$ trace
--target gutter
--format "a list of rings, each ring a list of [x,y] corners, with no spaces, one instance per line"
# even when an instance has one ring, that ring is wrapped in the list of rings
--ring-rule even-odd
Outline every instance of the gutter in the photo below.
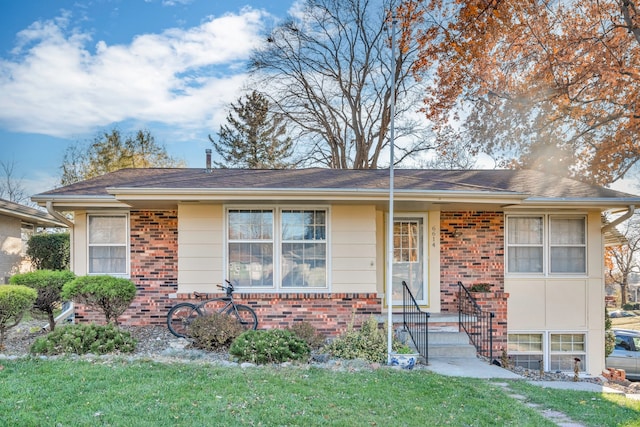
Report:
[[[48,213],[55,218],[68,226],[69,228],[73,228],[75,224],[59,212],[54,209],[52,201],[47,201],[46,204],[46,208]]]
[[[635,214],[635,205],[629,205],[626,213],[621,216],[617,218],[613,221],[602,226],[601,229],[602,232],[605,232],[614,227],[625,221]]]

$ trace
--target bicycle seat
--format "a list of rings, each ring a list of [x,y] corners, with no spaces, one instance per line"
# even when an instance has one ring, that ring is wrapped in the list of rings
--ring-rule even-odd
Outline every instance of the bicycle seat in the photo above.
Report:
[[[200,300],[209,298],[207,293],[193,292],[194,298]]]

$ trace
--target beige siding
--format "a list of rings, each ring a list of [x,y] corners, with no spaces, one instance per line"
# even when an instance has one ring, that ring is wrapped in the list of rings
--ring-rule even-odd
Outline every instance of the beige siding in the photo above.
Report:
[[[505,277],[505,291],[510,294],[508,301],[508,332],[565,332],[586,333],[588,365],[586,369],[589,374],[599,375],[604,368],[603,338],[604,334],[604,295],[603,240],[600,227],[601,221],[599,212],[593,212],[588,215],[588,256],[588,275],[583,278],[572,277],[536,278]]]
[[[377,269],[376,252],[376,212],[374,206],[333,206],[331,210],[331,222],[330,226],[331,234],[331,271],[330,276],[332,284],[331,288],[332,292],[376,292],[376,273]]]
[[[87,274],[88,268],[88,254],[87,231],[87,213],[83,211],[76,211],[74,214],[74,226],[71,231],[70,237],[72,250],[71,263],[71,270],[78,276]]]
[[[217,291],[216,284],[222,283],[224,277],[223,264],[224,249],[223,220],[223,209],[221,205],[179,205],[178,210],[178,292],[208,292]]]

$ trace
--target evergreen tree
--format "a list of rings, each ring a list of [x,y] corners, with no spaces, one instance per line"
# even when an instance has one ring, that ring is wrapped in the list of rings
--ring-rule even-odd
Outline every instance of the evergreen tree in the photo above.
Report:
[[[253,91],[250,95],[246,95],[244,101],[240,97],[237,104],[231,103],[231,110],[227,116],[227,124],[221,126],[218,134],[218,143],[210,135],[209,138],[215,150],[222,158],[221,162],[214,161],[214,166],[223,168],[232,167],[255,169],[282,169],[294,167],[290,160],[293,150],[293,144],[291,138],[286,136],[286,126],[283,120],[282,116],[271,114],[269,110],[270,104],[267,98],[257,91]]]

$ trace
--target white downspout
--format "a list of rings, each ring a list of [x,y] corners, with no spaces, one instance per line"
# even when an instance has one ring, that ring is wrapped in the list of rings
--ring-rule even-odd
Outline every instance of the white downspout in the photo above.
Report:
[[[602,226],[601,228],[601,232],[605,232],[610,229],[616,226],[630,218],[630,217],[634,215],[635,211],[635,205],[629,205],[628,208],[627,212],[613,221]]]
[[[46,204],[46,208],[48,213],[52,216],[65,224],[70,228],[73,228],[75,224],[59,212],[54,209],[51,201],[47,201]]]

